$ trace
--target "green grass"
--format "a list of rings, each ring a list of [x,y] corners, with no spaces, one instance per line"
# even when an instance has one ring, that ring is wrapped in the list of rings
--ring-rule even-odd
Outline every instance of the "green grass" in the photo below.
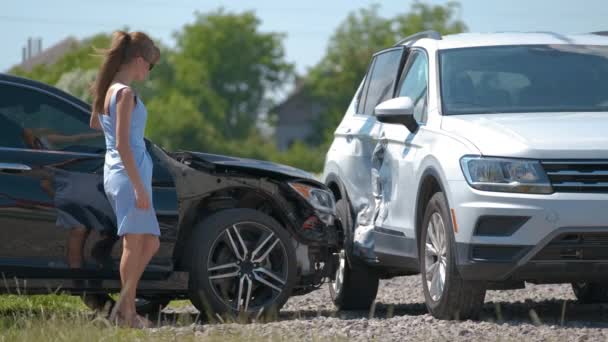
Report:
[[[88,311],[87,307],[83,303],[79,297],[75,296],[58,294],[60,295],[31,295],[27,296],[23,295],[0,295],[0,315],[5,316],[12,313],[41,313],[45,312],[62,313],[70,313]]]
[[[46,342],[99,341],[177,341],[245,342],[285,341],[285,337],[278,334],[259,336],[254,332],[238,329],[227,332],[212,332],[205,335],[190,328],[192,321],[192,316],[188,314],[178,315],[170,326],[179,327],[178,331],[172,330],[166,326],[159,329],[148,329],[142,330],[117,327],[104,318],[97,316],[83,304],[79,297],[59,294],[57,295],[0,295],[0,342],[9,341],[42,341]],[[190,300],[178,300],[170,303],[171,307],[179,308],[190,304]],[[329,339],[334,342],[342,339]],[[326,339],[314,339],[320,341]]]
[[[181,308],[192,305],[190,301],[191,300],[174,300],[169,303],[168,307],[173,308]]]
[[[145,341],[173,341],[177,338],[173,332],[160,330],[155,331],[120,328],[113,325],[105,319],[98,317],[84,305],[79,297],[59,294],[60,295],[0,295],[0,341],[102,341],[132,341],[136,340]],[[179,335],[179,341],[195,341],[195,335],[193,330]],[[178,301],[177,305],[186,305],[185,301]]]

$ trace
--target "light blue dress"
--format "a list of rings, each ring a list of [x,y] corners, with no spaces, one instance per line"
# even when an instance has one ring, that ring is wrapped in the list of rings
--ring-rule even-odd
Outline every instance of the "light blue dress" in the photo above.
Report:
[[[138,171],[150,197],[150,208],[146,210],[137,208],[134,189],[116,147],[116,124],[117,120],[116,105],[116,94],[127,85],[119,84],[113,86],[109,107],[109,113],[105,115],[98,115],[105,135],[106,148],[104,171],[104,187],[106,195],[116,215],[119,236],[126,234],[145,234],[160,235],[159,225],[152,203],[152,184],[153,162],[145,146],[144,133],[147,116],[147,112],[143,103],[137,96],[135,106],[131,114],[130,133],[130,145]]]

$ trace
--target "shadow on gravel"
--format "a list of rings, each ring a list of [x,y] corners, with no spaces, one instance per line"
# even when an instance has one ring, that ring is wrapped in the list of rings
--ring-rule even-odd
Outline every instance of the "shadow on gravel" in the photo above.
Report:
[[[358,311],[314,310],[282,310],[279,314],[276,320],[279,321],[302,320],[311,319],[318,317],[331,317],[346,320],[351,320],[366,319],[370,317],[370,311]],[[399,304],[395,305],[378,303],[375,308],[373,317],[377,319],[383,319],[397,316],[414,315],[423,315],[427,313],[425,304]],[[189,313],[163,313],[160,321],[162,325],[186,325],[195,321],[201,324],[209,323],[207,317],[201,315]]]
[[[370,311],[345,311],[325,310],[317,311],[309,310],[287,311],[283,310],[279,316],[280,321],[281,320],[304,319],[322,316],[323,317],[333,317],[345,320],[353,320],[366,318],[370,318],[372,315]],[[427,313],[426,305],[422,303],[408,304],[397,304],[395,305],[382,303],[378,303],[375,307],[373,314],[373,317],[378,319],[389,318],[397,316],[412,315],[423,315]]]
[[[508,302],[486,302],[479,321],[499,324],[518,325],[524,323],[545,326],[554,326],[601,328],[608,328],[608,305],[592,304],[580,304],[575,301],[550,300],[542,301]],[[282,310],[278,317],[279,321],[301,320],[312,319],[318,317],[329,317],[346,320],[370,319],[370,311],[300,310]],[[383,319],[399,316],[419,316],[428,314],[425,303],[403,304],[393,304],[377,303],[372,318]],[[163,313],[161,319],[161,325],[185,326],[195,322],[201,324],[208,323],[207,319],[196,314],[186,313]]]
[[[575,301],[569,300],[545,300],[543,301],[507,302],[486,302],[481,317],[481,321],[494,322],[501,324],[504,323],[514,325],[525,323],[550,326],[555,325],[560,325],[576,327],[585,327],[608,328],[608,305],[604,304],[581,304]]]

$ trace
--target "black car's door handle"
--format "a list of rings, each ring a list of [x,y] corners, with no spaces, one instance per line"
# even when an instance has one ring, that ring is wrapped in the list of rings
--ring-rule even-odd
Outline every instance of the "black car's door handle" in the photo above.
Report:
[[[31,167],[27,165],[18,163],[6,163],[0,162],[0,171],[17,172],[30,171]]]

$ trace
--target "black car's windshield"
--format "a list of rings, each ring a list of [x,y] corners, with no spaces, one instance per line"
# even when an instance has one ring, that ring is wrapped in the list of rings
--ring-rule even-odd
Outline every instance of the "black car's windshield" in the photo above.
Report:
[[[525,45],[523,46],[501,46],[449,49],[440,51],[440,72],[443,115],[461,114],[547,112],[592,111],[608,111],[608,46],[558,45]]]

